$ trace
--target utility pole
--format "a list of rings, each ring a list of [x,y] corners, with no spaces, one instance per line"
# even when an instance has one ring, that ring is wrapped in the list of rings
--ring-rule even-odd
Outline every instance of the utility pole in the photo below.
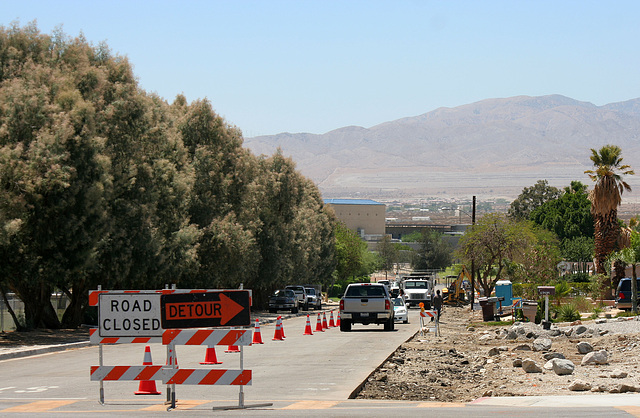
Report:
[[[472,258],[471,263],[471,309],[473,312],[475,297],[475,268],[474,261]],[[472,203],[472,229],[475,224],[476,218],[476,196],[473,196]]]

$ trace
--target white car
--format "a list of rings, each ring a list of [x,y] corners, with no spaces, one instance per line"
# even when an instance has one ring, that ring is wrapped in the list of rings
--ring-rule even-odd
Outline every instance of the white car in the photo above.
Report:
[[[394,321],[399,322],[408,323],[408,311],[407,307],[403,298],[399,297],[393,299],[394,309]]]

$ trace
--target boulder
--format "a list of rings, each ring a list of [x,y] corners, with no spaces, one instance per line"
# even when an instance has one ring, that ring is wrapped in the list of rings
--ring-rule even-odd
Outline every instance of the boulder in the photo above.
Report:
[[[552,370],[558,375],[564,375],[573,374],[574,370],[575,370],[575,366],[573,362],[567,359],[560,359],[556,358],[549,361],[552,363]]]
[[[595,350],[594,349],[593,347],[590,343],[582,341],[583,342],[579,342],[576,346],[577,349],[580,354],[586,354]]]
[[[513,351],[519,350],[520,351],[530,351],[533,349],[527,344],[521,344],[513,348]]]
[[[500,354],[500,351],[498,347],[493,347],[488,351],[488,355],[491,356],[496,356]]]
[[[522,360],[522,366],[523,370],[527,373],[540,373],[542,372],[542,368],[533,360],[529,358]]]
[[[591,390],[591,384],[588,382],[583,381],[583,380],[578,379],[574,381],[567,387],[571,391],[586,391]]]
[[[522,367],[522,359],[518,358],[514,359],[512,364],[514,368],[515,367]]]
[[[543,358],[546,360],[550,360],[556,358],[563,359],[566,357],[561,353],[554,352],[544,353]]]
[[[552,343],[551,339],[544,337],[537,337],[533,342],[533,350],[536,351],[549,351],[551,347]]]
[[[582,325],[577,325],[576,327],[575,325],[574,332],[572,332],[576,335],[579,335],[584,333],[587,332],[588,328],[586,326]]]
[[[585,355],[581,361],[581,365],[598,364],[600,365],[608,363],[608,353],[604,349],[599,351],[593,351]]]
[[[508,330],[504,337],[505,339],[509,339],[512,340],[517,339],[518,335],[516,331],[512,329]]]
[[[626,378],[628,375],[628,373],[624,371],[617,369],[616,368],[609,376],[612,378]]]
[[[609,390],[609,393],[619,393],[636,392],[640,391],[640,388],[636,387],[636,386],[624,383],[616,385]]]

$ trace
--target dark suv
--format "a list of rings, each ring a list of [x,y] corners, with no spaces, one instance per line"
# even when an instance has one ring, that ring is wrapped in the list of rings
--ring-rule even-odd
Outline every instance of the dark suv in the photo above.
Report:
[[[616,295],[615,304],[618,309],[627,310],[631,310],[632,306],[631,283],[632,285],[631,278],[621,278],[616,291]],[[638,301],[638,306],[640,306],[640,278],[636,278],[636,286]]]

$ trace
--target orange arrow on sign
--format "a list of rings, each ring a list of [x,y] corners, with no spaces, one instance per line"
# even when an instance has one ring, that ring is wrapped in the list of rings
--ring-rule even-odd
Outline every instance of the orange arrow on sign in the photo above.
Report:
[[[233,300],[224,294],[219,294],[219,301],[203,301],[183,302],[165,303],[165,310],[166,320],[179,320],[190,319],[213,318],[220,318],[220,324],[224,325],[232,319],[238,314],[244,310],[244,307]]]

